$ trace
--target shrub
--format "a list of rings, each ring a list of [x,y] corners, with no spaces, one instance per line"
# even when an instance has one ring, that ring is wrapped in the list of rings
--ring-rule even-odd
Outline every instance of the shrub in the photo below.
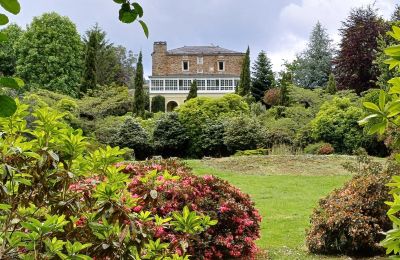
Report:
[[[172,212],[181,210],[186,203],[193,210],[218,220],[217,224],[201,234],[199,239],[188,247],[187,252],[195,259],[253,259],[256,252],[255,240],[259,238],[260,224],[260,216],[249,196],[245,194],[225,181],[213,176],[196,177],[180,162],[172,160],[164,160],[162,161],[150,161],[137,164],[131,164],[123,165],[125,173],[130,174],[131,178],[129,189],[133,197],[138,198],[143,210],[151,212],[163,218],[168,217]],[[162,240],[170,243],[177,233],[167,228],[160,228],[158,233]],[[154,175],[147,177],[143,174],[151,170]],[[153,196],[149,196],[149,191],[154,191]],[[174,241],[178,244],[186,241]],[[168,169],[168,174],[163,173]]]
[[[235,152],[241,150],[250,150],[258,148],[262,146],[261,142],[263,137],[263,132],[260,124],[255,118],[243,116],[238,117],[234,117],[227,120],[226,121],[225,125],[224,142],[230,152]]]
[[[228,154],[227,147],[224,143],[223,137],[224,137],[225,128],[223,123],[219,121],[208,120],[203,126],[202,132],[199,139],[201,140],[201,146],[202,154],[206,156],[216,156],[220,157]]]
[[[391,223],[386,214],[388,207],[385,203],[390,197],[388,193],[389,189],[386,185],[390,179],[392,174],[392,170],[380,171],[382,168],[377,166],[369,160],[362,159],[352,168],[360,170],[358,174],[345,184],[343,188],[336,190],[319,202],[319,206],[315,209],[311,217],[311,227],[307,234],[306,242],[309,249],[312,253],[325,254],[342,254],[358,256],[366,256],[384,253],[383,248],[378,244],[384,237],[383,233],[391,228]]]
[[[2,180],[0,184],[0,239],[2,246],[0,253],[0,259],[128,259],[132,257],[136,259],[172,259],[183,260],[188,258],[186,249],[198,244],[203,233],[211,226],[217,224],[216,220],[195,211],[191,211],[182,201],[182,210],[171,211],[163,217],[157,216],[153,212],[141,211],[145,207],[150,208],[154,205],[151,200],[154,196],[154,189],[150,194],[147,205],[130,193],[127,185],[130,181],[128,174],[121,172],[122,168],[115,167],[115,163],[121,162],[124,150],[108,147],[89,151],[90,145],[80,130],[73,130],[61,121],[62,115],[48,107],[39,108],[31,115],[35,120],[31,129],[26,128],[27,124],[24,118],[29,115],[28,105],[19,104],[17,99],[18,109],[14,115],[8,118],[0,118],[0,130],[6,134],[0,136],[0,176]],[[142,183],[153,178],[155,173],[148,168],[142,172]],[[160,237],[162,228],[171,233],[169,237]],[[168,178],[168,171],[163,171],[163,177]]]
[[[326,142],[331,144],[338,153],[351,153],[355,150],[363,145],[367,138],[364,136],[362,127],[357,123],[363,115],[363,110],[350,101],[348,98],[339,98],[335,97],[332,101],[324,103],[321,108],[316,117],[311,123],[313,136],[316,140]]]
[[[115,146],[119,145],[117,141],[118,141],[118,132],[121,127],[124,123],[127,120],[128,116],[109,116],[104,118],[102,118],[91,122],[95,123],[89,128],[94,129],[94,135],[97,141],[101,143],[106,145]]]
[[[174,156],[183,156],[187,148],[188,141],[189,139],[186,133],[186,129],[184,127],[180,122],[177,113],[173,112],[166,114],[157,121],[155,127],[153,134],[153,138],[154,146],[156,153],[160,154],[167,157]]]
[[[268,154],[268,150],[263,148],[257,148],[259,149],[251,150],[238,151],[233,155],[236,156],[247,156],[262,155],[266,155]]]
[[[134,153],[136,159],[143,160],[152,153],[152,149],[149,143],[149,137],[145,131],[137,121],[132,117],[128,117],[125,121],[119,128],[117,134],[113,137],[116,139],[114,143],[121,147],[125,147],[133,149]]]
[[[187,131],[188,136],[190,140],[188,152],[192,157],[199,157],[203,156],[202,149],[202,143],[201,136],[207,122],[217,120],[222,121],[227,118],[241,114],[249,114],[249,106],[242,97],[234,94],[227,94],[220,98],[197,97],[189,100],[180,106],[177,110],[180,121]]]
[[[270,148],[275,145],[283,144],[291,146],[294,144],[295,137],[297,129],[300,127],[296,121],[290,118],[280,118],[276,120],[274,119],[267,120],[269,121],[264,122],[265,126],[265,132],[262,139],[262,143],[265,147]]]
[[[151,99],[151,112],[155,113],[160,112],[165,112],[165,97],[161,96],[156,96]]]
[[[265,92],[263,100],[265,104],[269,105],[270,106],[274,106],[279,104],[280,102],[281,97],[280,93],[281,93],[279,88],[272,88]]]
[[[320,143],[315,143],[307,145],[304,149],[304,152],[307,154],[311,154],[328,155],[334,153],[334,148],[328,143],[318,142]]]

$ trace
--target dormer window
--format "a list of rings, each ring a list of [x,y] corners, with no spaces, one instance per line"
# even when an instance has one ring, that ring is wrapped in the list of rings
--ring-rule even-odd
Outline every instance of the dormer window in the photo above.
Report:
[[[189,61],[182,61],[182,71],[189,71]]]
[[[218,61],[218,71],[225,71],[225,62],[223,61]]]

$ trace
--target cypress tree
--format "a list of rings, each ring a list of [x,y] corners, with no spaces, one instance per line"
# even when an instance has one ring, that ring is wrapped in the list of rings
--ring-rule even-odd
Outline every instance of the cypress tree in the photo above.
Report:
[[[197,89],[198,91],[197,85],[197,81],[195,80],[191,83],[191,87],[186,100],[187,101],[193,98],[196,98],[197,96]]]
[[[142,52],[140,52],[136,69],[135,81],[134,86],[135,91],[134,94],[134,102],[133,106],[134,106],[133,112],[138,116],[143,117],[145,112],[145,95],[143,85],[144,81],[143,76],[142,53]]]
[[[275,82],[274,75],[271,62],[266,55],[264,51],[261,51],[258,56],[253,67],[253,74],[251,90],[252,94],[256,101],[261,101],[263,98],[265,91],[266,91],[272,88]]]
[[[242,68],[240,78],[240,82],[238,88],[238,94],[242,96],[245,96],[251,93],[251,86],[250,67],[250,50],[248,46],[244,60],[242,66]]]
[[[326,92],[330,94],[335,94],[337,91],[336,83],[333,73],[331,73],[329,77],[328,84],[327,82]]]
[[[290,72],[284,71],[285,72],[281,72],[281,78],[279,82],[280,92],[280,102],[279,102],[281,106],[289,106],[290,102],[289,94],[289,90],[288,88],[292,81],[292,76]]]

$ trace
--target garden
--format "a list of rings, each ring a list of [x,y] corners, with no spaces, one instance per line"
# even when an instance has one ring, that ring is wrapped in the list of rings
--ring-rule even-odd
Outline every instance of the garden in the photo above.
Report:
[[[235,92],[216,98],[198,95],[196,81],[192,83],[186,102],[171,112],[165,112],[165,100],[161,95],[151,99],[145,85],[142,53],[136,56],[124,47],[111,43],[105,31],[97,24],[81,35],[70,18],[52,12],[35,17],[25,30],[9,21],[8,16],[0,13],[0,58],[0,259],[61,259],[74,260],[97,259],[162,259],[167,260],[210,259],[331,259],[400,257],[400,164],[398,129],[400,122],[400,6],[396,6],[392,18],[388,21],[379,16],[373,6],[352,9],[341,30],[341,42],[336,51],[325,28],[318,22],[313,28],[307,48],[278,73],[273,73],[271,62],[264,51],[259,53],[251,68],[249,47],[244,59],[240,80]],[[123,0],[114,2],[120,6],[119,19],[124,23],[139,23],[147,37],[150,32],[142,19],[143,9],[139,3]],[[7,13],[18,14],[21,8],[17,0],[0,0],[0,5]]]

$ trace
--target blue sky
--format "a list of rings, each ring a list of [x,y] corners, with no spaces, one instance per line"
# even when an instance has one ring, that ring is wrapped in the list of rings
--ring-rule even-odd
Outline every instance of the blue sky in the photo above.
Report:
[[[111,42],[122,45],[135,52],[143,51],[145,74],[151,75],[151,54],[154,41],[167,41],[169,49],[176,48],[186,45],[206,45],[213,44],[238,51],[244,51],[250,45],[253,61],[260,50],[265,50],[273,62],[274,70],[278,71],[284,59],[288,60],[293,59],[294,55],[304,49],[311,29],[318,20],[324,25],[336,43],[340,40],[338,33],[341,23],[345,19],[352,8],[371,4],[374,0],[216,0],[148,0],[140,1],[144,9],[144,19],[150,28],[150,38],[146,39],[138,24],[125,25],[118,21],[118,5],[111,0],[20,0],[22,7],[21,13],[17,16],[10,17],[12,21],[24,26],[30,22],[32,18],[45,12],[54,11],[69,17],[77,26],[78,30],[82,34],[97,22],[106,31]],[[375,4],[381,15],[387,18],[393,11],[396,0],[376,0]]]

